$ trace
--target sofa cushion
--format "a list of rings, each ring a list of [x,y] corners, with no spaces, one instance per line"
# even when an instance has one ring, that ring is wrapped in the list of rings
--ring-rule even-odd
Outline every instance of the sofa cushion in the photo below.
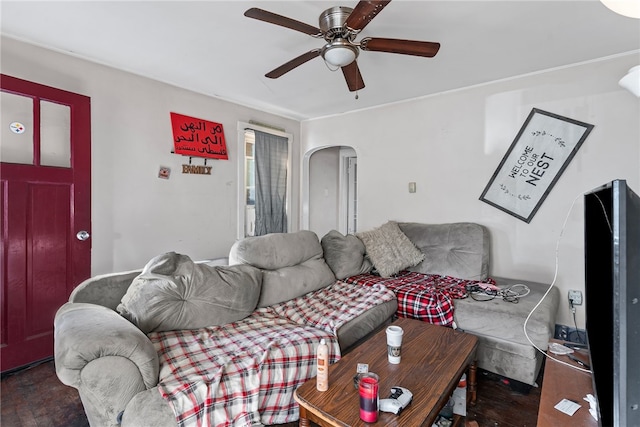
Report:
[[[241,264],[250,264],[263,270],[263,274],[261,294],[258,303],[258,307],[265,307],[294,298],[327,286],[335,282],[335,276],[323,258],[322,246],[316,234],[307,230],[292,233],[275,233],[259,236],[246,238],[236,242],[230,250],[229,261],[230,265]]]
[[[400,229],[397,223],[393,221],[389,221],[379,227],[369,231],[358,233],[355,235],[361,239],[365,247],[367,255],[372,262],[381,277],[389,277],[409,267],[414,266],[423,261],[425,256],[407,237]]]
[[[383,325],[390,323],[399,306],[396,298],[392,300],[384,302],[367,310],[363,313],[339,327],[337,331],[337,337],[341,350],[350,349],[354,346],[361,340],[368,336]]]
[[[458,299],[454,300],[455,308],[455,319],[457,326],[468,332],[479,335],[498,338],[527,347],[527,352],[535,353],[535,349],[530,346],[529,338],[538,348],[546,348],[549,340],[554,334],[556,316],[559,303],[559,293],[558,288],[554,286],[549,290],[549,285],[537,282],[500,278],[494,278],[501,289],[505,289],[516,284],[527,286],[530,293],[519,299],[517,303],[508,302],[498,297],[485,301],[479,301],[472,298]],[[528,316],[527,329],[528,339],[524,332],[524,323]],[[539,300],[549,291],[542,302]],[[535,307],[535,311],[531,312]]]
[[[435,274],[471,280],[486,280],[489,274],[490,242],[488,230],[480,224],[465,222],[461,223],[441,224],[407,223],[399,223],[400,228],[407,237],[426,255],[423,262],[411,268],[412,271],[428,274]]]
[[[305,261],[322,255],[322,248],[316,233],[306,230],[290,233],[273,233],[265,235],[245,238],[235,242],[230,251],[229,260],[229,265],[242,264],[249,264],[264,270],[274,270],[284,267],[290,267],[300,264]]]
[[[352,276],[367,273],[372,269],[372,263],[365,256],[365,246],[359,238],[352,234],[345,236],[335,230],[331,230],[322,238],[321,243],[323,249],[324,259],[333,272],[337,279],[341,279]]]
[[[524,284],[530,289],[530,293],[520,299],[516,304],[497,298],[487,301],[477,301],[471,298],[454,299],[455,309],[455,320],[458,327],[467,332],[477,336],[479,340],[477,355],[478,367],[524,383],[534,385],[542,360],[542,353],[538,352],[531,343],[544,351],[554,333],[556,315],[560,299],[558,288],[554,286],[549,289],[549,285],[541,283],[496,277],[492,277],[501,289],[517,284]],[[524,325],[527,318],[527,336],[524,332]],[[540,301],[546,293],[544,300]]]
[[[212,266],[194,263],[188,256],[171,252],[154,257],[133,281],[116,310],[144,332],[194,329],[233,322],[242,319],[255,310],[260,293],[262,276],[260,270],[248,265],[238,266]]]

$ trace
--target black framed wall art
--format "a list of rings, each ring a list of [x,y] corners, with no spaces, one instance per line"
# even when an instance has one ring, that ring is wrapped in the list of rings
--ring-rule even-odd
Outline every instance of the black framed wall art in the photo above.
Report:
[[[529,223],[594,126],[586,123],[534,108],[530,113],[481,195],[481,200],[522,220]]]

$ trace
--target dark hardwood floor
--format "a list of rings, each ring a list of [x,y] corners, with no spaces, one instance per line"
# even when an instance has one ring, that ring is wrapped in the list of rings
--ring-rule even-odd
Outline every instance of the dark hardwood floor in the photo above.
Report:
[[[26,369],[2,376],[0,387],[1,412],[0,425],[4,427],[81,427],[89,425],[76,389],[66,386],[60,382],[55,372],[54,362],[50,361]]]
[[[1,404],[1,412],[0,425],[4,427],[83,427],[88,425],[77,391],[73,388],[64,385],[57,379],[53,360],[15,373],[3,376],[0,384]],[[505,384],[504,379],[485,371],[479,370],[477,403],[475,407],[470,407],[467,419],[477,421],[480,427],[532,427],[536,425],[538,407],[540,399],[540,388],[532,388],[528,394],[524,394],[519,388]],[[287,427],[295,427],[298,423],[289,423]],[[541,387],[542,374],[537,381]]]

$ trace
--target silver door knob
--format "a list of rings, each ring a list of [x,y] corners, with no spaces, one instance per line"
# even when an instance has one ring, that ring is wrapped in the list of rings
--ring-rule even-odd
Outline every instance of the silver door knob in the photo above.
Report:
[[[83,241],[87,240],[90,236],[90,235],[87,231],[83,230],[77,233],[76,236],[78,240]]]

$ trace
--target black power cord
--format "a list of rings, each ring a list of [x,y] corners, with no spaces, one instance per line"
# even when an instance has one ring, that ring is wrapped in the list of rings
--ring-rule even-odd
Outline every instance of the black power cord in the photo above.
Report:
[[[576,309],[574,305],[573,300],[572,298],[569,298],[569,302],[575,328],[575,332],[577,336],[577,341],[571,340],[569,336],[567,337],[569,341],[572,341],[577,342],[581,344],[586,344],[586,337],[583,339],[577,326],[576,313]]]
[[[467,285],[466,289],[471,298],[477,301],[490,301],[497,297],[501,297],[505,301],[513,303],[518,303],[519,299],[529,294],[530,290],[525,284],[515,284],[505,288],[485,287],[473,284],[475,285]]]

